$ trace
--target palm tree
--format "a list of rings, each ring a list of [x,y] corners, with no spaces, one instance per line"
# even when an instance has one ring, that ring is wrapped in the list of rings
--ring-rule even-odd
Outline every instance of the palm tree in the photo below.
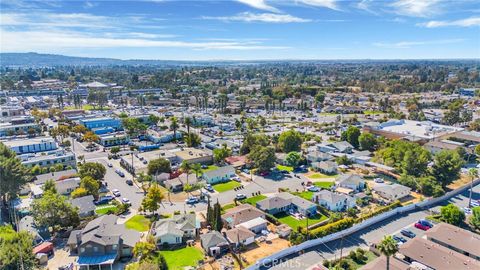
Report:
[[[476,177],[478,177],[478,170],[476,168],[472,168],[470,169],[469,169],[468,173],[471,178],[471,182],[469,198],[469,207],[471,207],[472,193],[473,186],[473,182]]]
[[[196,163],[191,166],[191,170],[195,173],[196,177],[198,178],[198,177],[202,172],[203,171],[201,167],[201,164],[197,163]]]
[[[192,168],[191,164],[187,163],[189,162],[183,161],[180,167],[180,168],[184,174],[185,172],[186,174],[187,185],[189,185],[189,181],[188,178],[190,171]]]
[[[190,134],[190,127],[192,124],[192,119],[190,117],[186,117],[184,120],[184,122],[187,127],[187,132],[189,136]]]
[[[176,132],[178,128],[178,122],[176,117],[172,117],[170,121],[171,121],[170,128],[172,131],[173,129],[174,136],[173,140],[175,141],[177,140],[176,133]]]
[[[382,254],[386,256],[386,270],[390,270],[390,257],[394,255],[398,250],[398,247],[396,242],[393,238],[392,236],[388,235],[389,236],[385,236],[377,248]]]

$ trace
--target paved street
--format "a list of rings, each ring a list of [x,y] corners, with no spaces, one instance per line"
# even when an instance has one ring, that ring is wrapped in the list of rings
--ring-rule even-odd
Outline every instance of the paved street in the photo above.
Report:
[[[368,228],[348,236],[343,239],[343,242],[341,239],[329,242],[311,249],[305,250],[305,253],[313,253],[308,256],[302,257],[302,260],[307,260],[309,261],[304,261],[305,265],[312,265],[322,261],[325,259],[331,260],[340,257],[340,252],[347,256],[349,252],[359,247],[368,248],[369,244],[378,242],[386,235],[399,235],[401,229],[408,228],[419,237],[423,236],[424,231],[417,229],[413,227],[414,223],[420,219],[432,214],[428,211],[438,212],[440,211],[440,207],[449,203],[453,203],[462,208],[468,205],[469,190],[468,190],[460,194],[441,204],[424,211],[417,211],[393,217]],[[472,199],[476,200],[480,200],[480,185],[474,186]],[[297,256],[290,256],[289,259],[296,257]]]

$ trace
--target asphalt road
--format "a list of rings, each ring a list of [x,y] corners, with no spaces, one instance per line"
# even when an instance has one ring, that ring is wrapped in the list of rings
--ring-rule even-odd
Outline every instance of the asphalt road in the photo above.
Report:
[[[346,237],[320,245],[304,251],[310,255],[299,257],[297,255],[289,256],[286,265],[291,265],[300,263],[296,259],[301,258],[301,263],[307,267],[313,265],[326,259],[329,260],[339,258],[341,253],[345,256],[352,250],[359,248],[367,248],[372,243],[377,243],[386,235],[400,235],[400,231],[405,228],[410,230],[416,234],[416,237],[422,237],[425,232],[413,227],[414,223],[420,219],[422,219],[434,212],[439,212],[441,206],[452,203],[461,208],[468,206],[469,196],[469,190],[468,190],[438,205],[434,206],[429,209],[416,211],[393,217]],[[480,200],[480,185],[476,185],[473,189],[472,200]],[[261,269],[276,269],[274,270],[284,269],[284,266],[278,266],[276,267],[266,267]],[[408,240],[405,236],[404,238]]]

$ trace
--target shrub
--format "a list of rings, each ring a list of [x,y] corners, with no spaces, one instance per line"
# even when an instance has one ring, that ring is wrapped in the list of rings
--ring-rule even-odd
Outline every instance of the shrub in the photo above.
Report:
[[[372,217],[388,211],[401,206],[401,204],[399,201],[395,201],[395,202],[386,206],[380,208],[373,212],[363,215],[357,219],[357,222],[361,222]]]
[[[270,214],[266,214],[266,220],[272,223],[277,226],[281,224],[278,220],[277,218]]]
[[[310,238],[319,238],[348,228],[352,226],[355,222],[356,221],[352,218],[348,217],[338,221],[324,225],[309,231],[309,234]]]

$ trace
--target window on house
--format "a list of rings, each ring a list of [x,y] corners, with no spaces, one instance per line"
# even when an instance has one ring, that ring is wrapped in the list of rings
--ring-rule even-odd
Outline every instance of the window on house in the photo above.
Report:
[[[112,249],[115,250],[119,247],[117,246],[119,245],[115,244],[113,246],[112,244]]]
[[[81,253],[85,252],[85,248],[81,247],[83,248],[80,248],[80,253]]]
[[[98,247],[96,245],[93,249],[94,252],[98,252]]]

